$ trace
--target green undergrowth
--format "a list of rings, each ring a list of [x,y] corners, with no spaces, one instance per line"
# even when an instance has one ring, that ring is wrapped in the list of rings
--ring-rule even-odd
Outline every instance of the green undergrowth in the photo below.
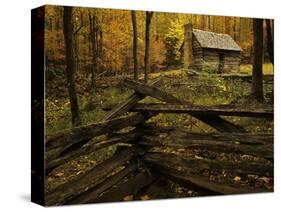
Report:
[[[248,100],[251,90],[251,83],[240,79],[228,79],[217,77],[211,75],[193,76],[187,75],[182,69],[181,72],[173,71],[174,75],[162,75],[163,82],[160,89],[172,94],[178,98],[194,104],[207,106],[227,104],[235,102],[242,107],[248,108],[271,107],[269,98],[272,91],[272,84],[264,84],[265,103],[261,104],[254,101],[250,102]],[[95,94],[93,98],[90,94],[79,95],[79,104],[81,116],[83,124],[87,124],[101,121],[106,113],[102,108],[109,105],[115,105],[123,101],[131,95],[134,91],[119,86],[115,87],[109,87],[105,89],[99,89]],[[71,121],[70,104],[68,98],[57,99],[55,98],[48,98],[46,101],[46,130],[48,135],[71,127]],[[159,114],[148,122],[156,122],[164,126],[180,126],[197,132],[212,131],[210,127],[186,114]],[[227,117],[227,119],[241,125],[254,132],[267,131],[272,131],[272,126],[271,122],[261,119],[234,117]],[[161,102],[151,97],[147,97],[140,102],[149,103]]]

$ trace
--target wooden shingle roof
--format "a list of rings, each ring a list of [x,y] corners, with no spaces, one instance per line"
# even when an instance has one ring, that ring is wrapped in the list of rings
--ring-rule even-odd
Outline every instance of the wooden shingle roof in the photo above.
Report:
[[[193,29],[193,34],[199,43],[202,48],[208,48],[219,49],[237,51],[241,51],[241,50],[240,46],[236,43],[230,35],[226,34],[212,32],[200,30],[198,29]]]

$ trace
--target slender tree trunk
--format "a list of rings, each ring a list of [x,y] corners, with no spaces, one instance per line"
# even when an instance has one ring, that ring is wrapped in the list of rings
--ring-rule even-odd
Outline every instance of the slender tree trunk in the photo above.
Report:
[[[99,73],[103,73],[104,72],[104,68],[102,64],[103,52],[103,32],[100,26],[99,28],[99,36],[98,40],[99,38],[98,51],[98,56],[99,60],[98,61],[98,65],[97,63],[98,67]],[[100,74],[99,75],[100,77]]]
[[[76,63],[76,70],[79,70],[80,69],[80,65],[79,50],[79,46],[78,44],[79,38],[78,34],[81,29],[82,29],[83,25],[83,13],[81,13],[80,16],[80,25],[78,26],[77,27],[74,31],[73,35],[74,43],[74,55]]]
[[[271,62],[274,66],[274,20],[272,20],[272,27],[270,24],[270,20],[268,19],[266,19],[267,38],[267,48]],[[271,98],[271,102],[274,103],[274,85],[272,88]]]
[[[76,35],[75,33],[73,37],[74,43],[74,55],[76,66],[76,70],[79,70],[79,53],[77,52],[79,52],[78,48],[78,44]]]
[[[272,31],[273,25],[271,29],[271,26],[270,19],[266,19],[266,23],[267,37],[267,48],[269,55],[271,63],[274,65],[274,53],[273,40]]]
[[[99,58],[103,58],[102,57],[103,50],[102,52],[103,48],[103,32],[100,28],[99,35],[99,52],[98,56],[99,54]]]
[[[253,48],[254,52],[253,64],[252,83],[252,95],[255,99],[259,101],[263,101],[263,76],[262,72],[263,60],[263,19],[254,19],[253,21],[254,39]]]
[[[89,23],[90,29],[90,35],[92,47],[92,53],[93,51],[92,58],[91,76],[91,80],[92,94],[93,96],[95,89],[96,85],[96,80],[97,64],[97,50],[96,29],[96,17],[91,15],[89,12],[89,19],[90,25]]]
[[[132,22],[133,30],[133,52],[134,68],[134,79],[137,80],[138,80],[138,58],[137,54],[138,48],[138,35],[137,28],[136,15],[136,11],[131,11]]]
[[[151,21],[153,13],[154,12],[146,12],[146,25],[145,42],[145,49],[144,66],[144,79],[146,83],[148,80],[148,72],[150,68],[150,57],[149,53],[150,49],[150,29]]]
[[[66,57],[66,74],[68,87],[68,91],[70,100],[72,119],[72,125],[73,127],[77,126],[81,124],[81,120],[80,118],[78,101],[76,92],[75,83],[75,62],[73,48],[73,28],[72,11],[72,7],[64,7],[63,21],[64,25],[63,30],[65,43]]]

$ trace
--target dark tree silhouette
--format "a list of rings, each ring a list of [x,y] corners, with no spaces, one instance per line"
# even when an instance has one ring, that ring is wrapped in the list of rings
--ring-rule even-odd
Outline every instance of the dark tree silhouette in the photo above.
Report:
[[[136,15],[136,11],[131,11],[132,22],[133,30],[133,51],[134,67],[134,79],[137,80],[138,80],[138,59],[137,55],[138,47],[138,35],[137,28]]]
[[[267,48],[270,60],[273,65],[274,63],[274,52],[273,35],[272,31],[273,27],[273,20],[272,22],[272,26],[271,28],[271,23],[270,19],[266,19],[266,23],[267,37]]]
[[[80,118],[78,101],[76,92],[75,81],[75,63],[73,47],[74,47],[73,42],[73,28],[72,11],[72,7],[64,7],[63,20],[64,25],[63,27],[63,31],[65,43],[66,61],[66,70],[67,86],[70,100],[72,119],[72,125],[73,127],[77,126],[81,124],[81,120]]]
[[[254,53],[253,51],[254,56],[253,63],[252,82],[252,96],[258,101],[263,101],[263,75],[262,71],[263,61],[263,19],[254,19],[253,22],[254,42],[253,47]]]
[[[145,42],[145,48],[144,65],[144,79],[146,83],[148,79],[148,73],[150,66],[150,60],[149,62],[150,57],[149,53],[150,49],[150,28],[153,12],[146,12],[146,25]]]

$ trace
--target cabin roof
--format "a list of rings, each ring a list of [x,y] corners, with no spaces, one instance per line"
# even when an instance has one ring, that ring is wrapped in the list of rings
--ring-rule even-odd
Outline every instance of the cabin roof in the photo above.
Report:
[[[240,47],[234,40],[230,35],[226,34],[212,32],[200,30],[198,29],[193,29],[193,34],[196,38],[202,48],[208,48],[219,49],[237,51],[241,51],[241,49]]]
[[[234,40],[231,36],[227,34],[211,32],[209,31],[205,31],[197,29],[191,29],[193,30],[193,34],[199,43],[202,48],[220,49],[224,50],[235,51],[242,51],[242,49],[240,47]],[[180,49],[182,49],[184,44],[184,41],[183,43]]]

